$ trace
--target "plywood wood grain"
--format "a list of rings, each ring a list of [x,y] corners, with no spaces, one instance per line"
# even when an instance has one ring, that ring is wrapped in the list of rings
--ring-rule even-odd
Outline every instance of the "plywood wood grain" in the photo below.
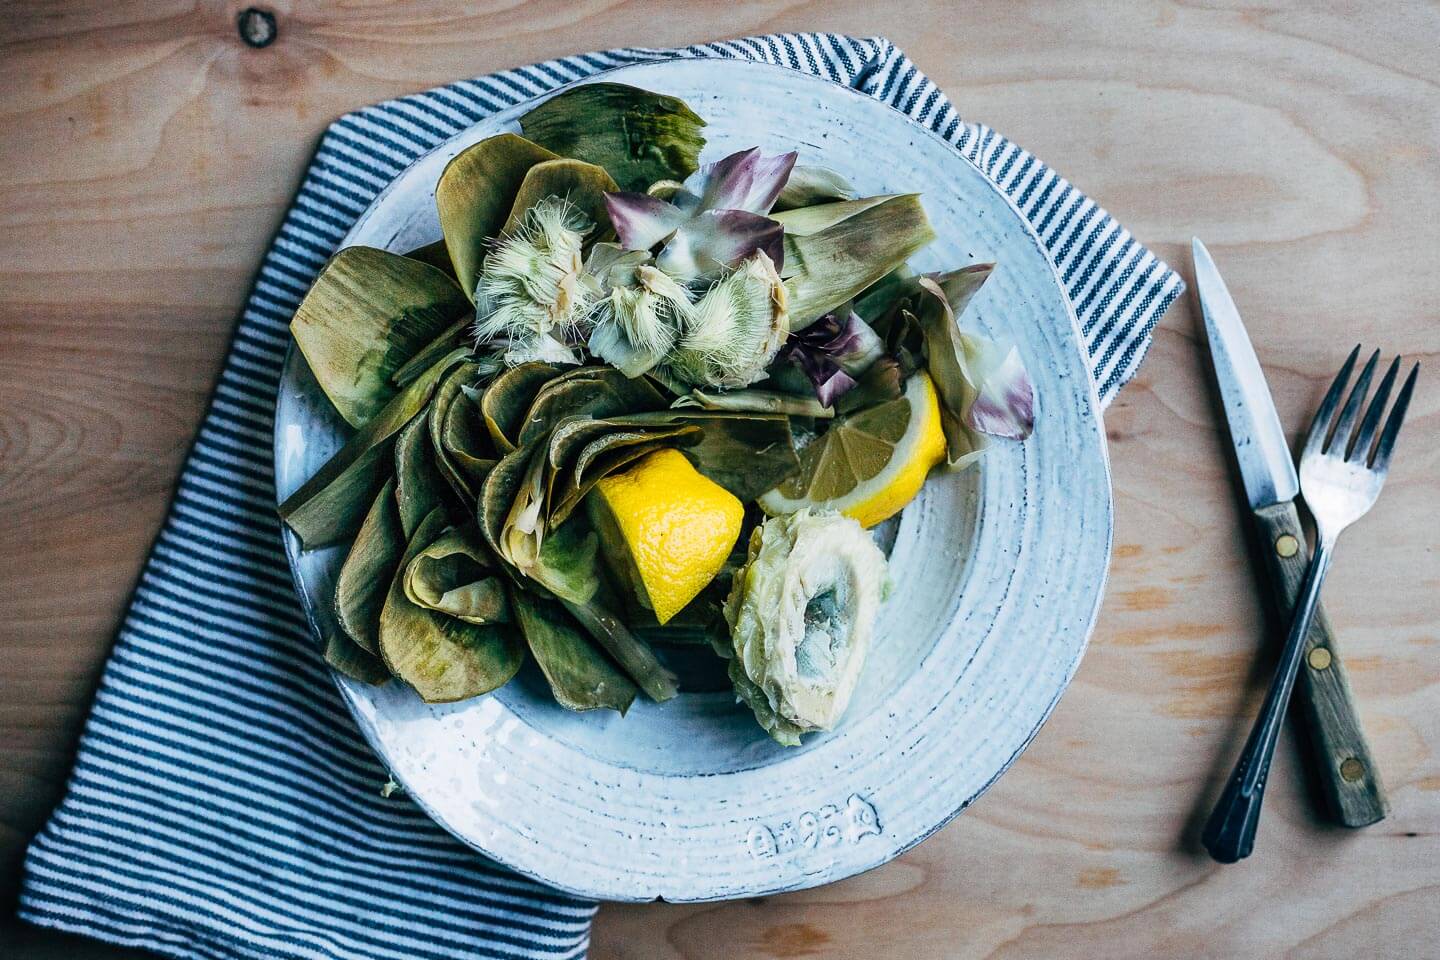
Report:
[[[1338,362],[1356,341],[1420,357],[1426,367],[1388,487],[1375,510],[1344,541],[1325,594],[1395,810],[1390,820],[1355,834],[1317,820],[1292,747],[1283,743],[1255,858],[1223,869],[1199,855],[1193,838],[1261,695],[1264,626],[1192,302],[1177,304],[1160,327],[1149,360],[1106,418],[1115,475],[1117,547],[1100,625],[1075,683],[1022,761],[964,816],[895,864],[832,887],[760,901],[704,906],[604,906],[595,928],[596,960],[707,960],[711,958],[1328,957],[1410,958],[1440,955],[1440,621],[1440,88],[1440,9],[1434,4],[1035,3],[975,6],[930,0],[812,3],[765,0],[668,4],[582,0],[527,2],[274,3],[280,39],[261,51],[239,42],[235,4],[172,0],[30,3],[0,4],[0,910],[10,913],[22,847],[57,798],[97,672],[166,501],[251,275],[324,123],[344,110],[448,80],[579,50],[627,44],[662,46],[771,30],[825,29],[890,36],[944,87],[966,117],[991,124],[1061,169],[1173,263],[1187,267],[1190,235],[1207,240],[1242,307],[1286,425],[1298,434]],[[0,927],[0,954],[78,960],[135,954],[21,928],[8,918]]]

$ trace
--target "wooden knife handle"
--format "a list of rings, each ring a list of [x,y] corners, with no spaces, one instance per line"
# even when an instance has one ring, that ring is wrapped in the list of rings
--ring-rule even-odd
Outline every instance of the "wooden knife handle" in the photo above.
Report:
[[[1366,826],[1386,818],[1389,806],[1380,777],[1360,724],[1345,671],[1322,602],[1306,639],[1306,651],[1296,683],[1297,698],[1308,728],[1306,736],[1332,813],[1340,823],[1350,827]],[[1282,620],[1288,624],[1311,557],[1294,503],[1289,502],[1255,509],[1262,544]]]

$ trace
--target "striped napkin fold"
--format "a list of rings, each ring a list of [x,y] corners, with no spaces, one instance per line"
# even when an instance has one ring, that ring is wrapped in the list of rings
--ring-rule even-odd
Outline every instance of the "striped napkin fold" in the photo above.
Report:
[[[540,886],[474,854],[401,795],[381,795],[388,776],[351,723],[294,595],[275,512],[271,444],[275,393],[289,338],[287,324],[308,286],[354,221],[386,184],[421,154],[492,113],[580,78],[629,64],[673,58],[728,58],[767,61],[855,87],[937,131],[1011,197],[1047,245],[1079,318],[1102,402],[1108,402],[1140,364],[1156,322],[1184,284],[1109,215],[1034,157],[982,125],[965,123],[935,84],[886,39],[787,33],[666,50],[629,48],[572,56],[464,81],[349,113],[330,126],[263,265],[238,326],[215,393],[101,681],[65,797],[27,852],[19,915],[32,923],[183,958],[571,958],[585,955],[595,904]]]

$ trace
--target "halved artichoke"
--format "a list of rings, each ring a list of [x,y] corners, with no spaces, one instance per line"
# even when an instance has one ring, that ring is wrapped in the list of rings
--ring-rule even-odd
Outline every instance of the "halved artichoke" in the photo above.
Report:
[[[767,519],[751,536],[747,562],[735,579],[724,610],[734,652],[729,671],[738,696],[751,707],[762,727],[783,745],[798,745],[802,733],[833,729],[848,704],[866,656],[888,576],[884,555],[855,520],[833,513],[814,513],[807,508],[790,515]]]

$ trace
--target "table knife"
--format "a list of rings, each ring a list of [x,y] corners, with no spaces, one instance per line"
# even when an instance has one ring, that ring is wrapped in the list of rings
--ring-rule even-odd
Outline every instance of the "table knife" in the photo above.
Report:
[[[1205,246],[1196,238],[1192,245],[1196,283],[1216,378],[1245,491],[1257,527],[1281,621],[1290,619],[1310,555],[1294,502],[1300,489],[1292,457],[1261,368],[1233,300]],[[1331,813],[1338,822],[1354,828],[1375,823],[1387,816],[1389,804],[1362,729],[1331,627],[1322,605],[1307,636],[1305,656],[1295,693],[1307,727],[1306,736]]]

